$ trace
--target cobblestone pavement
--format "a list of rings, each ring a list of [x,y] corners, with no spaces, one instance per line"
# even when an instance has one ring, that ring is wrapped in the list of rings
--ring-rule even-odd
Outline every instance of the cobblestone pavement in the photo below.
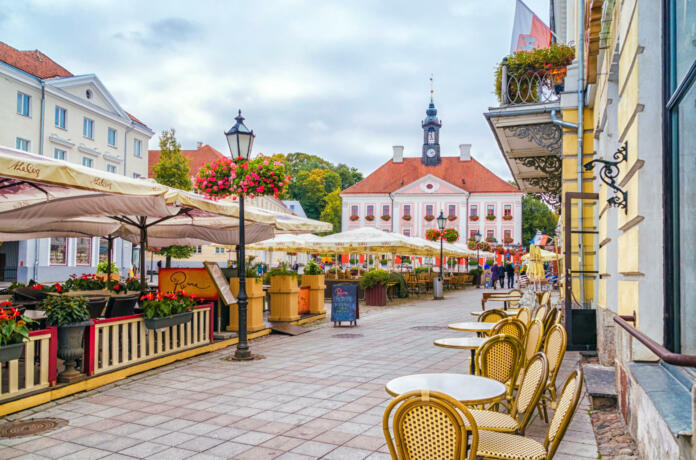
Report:
[[[69,426],[40,436],[0,440],[0,458],[54,458],[87,459],[147,458],[172,460],[181,458],[204,459],[230,458],[241,459],[389,459],[381,427],[382,414],[390,399],[383,386],[391,378],[414,373],[437,372],[467,372],[469,352],[433,346],[434,339],[468,334],[445,329],[449,322],[473,319],[469,313],[480,308],[481,290],[470,289],[446,294],[445,301],[416,300],[382,311],[371,309],[358,321],[359,327],[334,329],[327,322],[317,329],[296,337],[274,335],[251,342],[253,351],[265,355],[266,359],[247,363],[228,362],[223,359],[234,350],[227,349],[166,366],[90,392],[42,406],[8,418],[58,417],[69,420]],[[598,458],[597,448],[587,408],[588,401],[584,397],[555,459]],[[579,359],[577,353],[566,353],[558,383],[560,387]],[[543,441],[547,426],[537,416],[527,434]],[[443,329],[413,330],[413,326],[439,326]],[[349,338],[338,334],[357,334]]]

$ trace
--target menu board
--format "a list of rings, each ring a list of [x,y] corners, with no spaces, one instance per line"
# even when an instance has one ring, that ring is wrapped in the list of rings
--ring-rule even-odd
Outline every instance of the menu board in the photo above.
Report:
[[[164,293],[168,292],[183,291],[189,294],[193,294],[200,298],[208,300],[217,299],[217,291],[213,282],[204,268],[160,268],[158,275],[158,290]]]
[[[205,269],[206,269],[215,286],[217,292],[224,303],[228,306],[237,302],[230,289],[229,282],[224,275],[219,265],[215,262],[204,262]]]
[[[358,305],[358,294],[357,285],[343,284],[337,284],[332,286],[332,295],[331,322],[338,323],[345,321],[355,324],[359,314]]]

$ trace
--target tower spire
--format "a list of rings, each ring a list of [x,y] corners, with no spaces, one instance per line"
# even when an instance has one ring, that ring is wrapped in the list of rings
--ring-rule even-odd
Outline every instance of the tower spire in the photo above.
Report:
[[[433,75],[431,72],[430,76],[429,81],[430,79],[430,95],[431,103],[433,103],[433,95],[434,91],[433,86]]]

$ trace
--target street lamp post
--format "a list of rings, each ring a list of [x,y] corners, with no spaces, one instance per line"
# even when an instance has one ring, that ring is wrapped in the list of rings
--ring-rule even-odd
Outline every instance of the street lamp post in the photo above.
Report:
[[[247,340],[247,311],[248,297],[246,291],[245,252],[244,194],[239,194],[239,258],[237,266],[238,268],[239,288],[237,301],[238,309],[238,342],[235,353],[232,358],[235,360],[249,360],[253,359]],[[246,160],[250,159],[253,142],[255,137],[253,130],[249,130],[244,124],[244,118],[239,110],[237,118],[235,117],[236,123],[231,129],[224,133],[227,139],[228,144],[233,160],[240,158]]]
[[[442,290],[444,290],[443,265],[443,238],[442,234],[440,234],[440,263],[439,270],[440,286]],[[438,228],[441,233],[444,230],[447,220],[442,210],[440,214],[437,218],[437,222]]]
[[[474,238],[476,243],[477,255],[477,270],[480,269],[480,263],[479,250],[480,250],[479,246],[482,236],[481,234],[478,230],[474,236]],[[480,288],[480,277],[479,279],[479,283],[477,283],[477,288]],[[481,274],[478,275],[481,276]]]

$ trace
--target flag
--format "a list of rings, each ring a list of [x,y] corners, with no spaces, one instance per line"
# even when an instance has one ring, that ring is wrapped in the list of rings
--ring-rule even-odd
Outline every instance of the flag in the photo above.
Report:
[[[516,5],[511,44],[511,54],[520,51],[528,51],[534,49],[549,48],[551,44],[552,32],[536,14],[521,0],[516,0]]]

